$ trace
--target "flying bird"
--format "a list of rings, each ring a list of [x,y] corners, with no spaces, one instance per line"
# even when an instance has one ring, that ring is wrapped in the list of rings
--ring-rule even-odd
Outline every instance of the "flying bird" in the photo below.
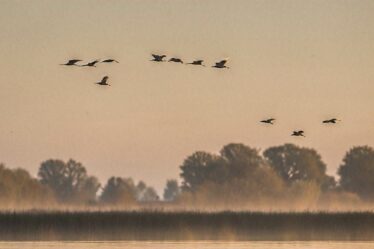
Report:
[[[107,82],[107,81],[109,77],[108,76],[104,76],[100,82],[96,82],[95,84],[98,84],[104,86],[110,86]]]
[[[151,61],[159,62],[163,62],[163,58],[167,56],[165,55],[160,55],[152,54],[153,59]]]
[[[170,57],[169,62],[171,62],[182,63],[183,65],[183,61],[179,58],[173,58],[175,57],[171,58]]]
[[[220,61],[215,63],[215,65],[211,67],[217,68],[221,68],[219,69],[226,68],[230,68],[224,65],[227,63],[227,60],[222,60]]]
[[[65,64],[61,64],[59,65],[72,66],[79,66],[75,64],[83,60],[77,59],[72,59],[70,60],[66,63]]]
[[[290,135],[293,136],[301,136],[305,137],[304,132],[303,130],[298,130],[296,131],[292,131],[294,132]]]
[[[119,63],[117,60],[113,59],[107,59],[100,62],[103,63],[113,63],[111,62]]]
[[[87,66],[90,67],[96,67],[96,65],[99,61],[100,60],[97,60],[90,62],[86,64],[80,66],[83,67]]]
[[[202,64],[203,62],[203,60],[194,60],[193,62],[189,63],[186,64],[195,65],[197,65],[206,66]]]
[[[336,124],[338,120],[339,121],[341,121],[335,118],[331,118],[333,119],[324,120],[322,123],[328,124],[329,123]]]
[[[268,124],[274,124],[275,119],[274,118],[270,118],[270,119],[261,120],[260,122]]]

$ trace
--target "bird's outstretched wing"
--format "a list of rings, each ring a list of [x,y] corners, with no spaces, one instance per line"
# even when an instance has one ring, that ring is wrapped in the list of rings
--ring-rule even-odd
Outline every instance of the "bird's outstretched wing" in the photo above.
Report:
[[[104,76],[101,82],[104,83],[106,83],[109,77],[108,76]]]
[[[68,63],[71,64],[73,64],[81,61],[83,60],[75,59],[71,59],[73,60],[69,60]]]
[[[226,64],[227,60],[221,60],[221,61],[216,63],[216,66],[222,67]]]
[[[268,118],[270,119],[265,119],[260,121],[260,122],[269,124],[273,124],[273,120],[274,121],[276,120],[273,118]]]
[[[338,120],[339,122],[339,120],[335,118],[331,118],[333,119],[324,120],[323,123],[331,123],[335,124]]]
[[[161,56],[160,55],[152,54],[152,57],[156,60],[161,58]]]
[[[174,57],[168,60],[170,61],[168,62],[172,62],[183,63],[183,62],[180,58],[176,58]]]
[[[81,66],[95,66],[95,63],[96,65],[99,61],[100,60],[96,60],[89,62],[84,65]]]
[[[117,60],[113,59],[106,59],[101,62],[108,63],[114,62],[119,63]]]

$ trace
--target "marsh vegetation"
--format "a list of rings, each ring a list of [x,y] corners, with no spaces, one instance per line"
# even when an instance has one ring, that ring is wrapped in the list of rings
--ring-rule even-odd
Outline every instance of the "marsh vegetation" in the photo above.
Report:
[[[0,213],[0,240],[130,240],[270,240],[334,240],[338,241],[345,240],[368,241],[373,240],[374,224],[374,214],[366,212],[358,213],[273,213],[251,212],[160,212],[154,211],[114,212],[35,212]]]

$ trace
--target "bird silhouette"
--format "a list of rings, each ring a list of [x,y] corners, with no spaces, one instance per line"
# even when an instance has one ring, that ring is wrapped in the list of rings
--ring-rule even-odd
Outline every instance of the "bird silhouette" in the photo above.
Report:
[[[63,64],[59,64],[61,65],[70,66],[79,66],[75,63],[82,61],[83,60],[77,59],[73,59],[69,60],[67,63]]]
[[[104,86],[110,86],[107,82],[107,81],[109,77],[108,76],[104,76],[100,82],[96,82],[95,84],[98,84]]]
[[[83,65],[80,66],[82,67],[86,67],[84,66],[91,67],[96,67],[96,65],[99,61],[100,60],[97,60],[93,61]]]
[[[100,62],[103,63],[113,63],[111,62],[119,63],[117,60],[113,59],[107,59]]]
[[[220,61],[215,63],[215,65],[211,67],[217,68],[221,68],[219,69],[226,68],[230,68],[224,65],[227,63],[227,60],[222,60]]]
[[[298,130],[296,131],[292,131],[294,132],[290,135],[293,136],[301,136],[305,137],[304,132],[303,130]]]
[[[261,120],[260,122],[268,124],[274,124],[275,119],[274,118],[270,118],[270,119]]]
[[[194,60],[193,62],[189,63],[186,64],[195,65],[197,65],[206,66],[202,64],[203,62],[203,60]]]
[[[183,65],[183,61],[179,58],[173,58],[175,57],[171,58],[170,57],[169,62],[171,62],[182,63]]]
[[[322,123],[328,124],[329,123],[336,124],[338,120],[339,121],[341,121],[335,118],[331,118],[333,119],[324,120]]]
[[[153,59],[151,61],[159,62],[163,62],[164,61],[163,58],[167,56],[165,55],[160,55],[152,54]]]

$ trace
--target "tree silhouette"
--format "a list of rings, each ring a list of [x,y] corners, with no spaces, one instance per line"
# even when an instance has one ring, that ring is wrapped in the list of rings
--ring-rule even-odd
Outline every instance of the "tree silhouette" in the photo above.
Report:
[[[221,149],[220,153],[223,158],[227,161],[230,168],[230,176],[234,178],[242,178],[246,176],[251,176],[252,172],[260,167],[265,165],[264,159],[261,157],[256,149],[253,149],[243,144],[238,144],[232,143],[227,145],[226,145]]]
[[[211,174],[212,168],[215,168],[217,164],[222,161],[221,157],[202,151],[199,151],[194,153],[190,156],[186,158],[180,168],[182,172],[180,174],[183,179],[182,188],[189,191],[194,191],[205,181],[209,178],[209,174]]]
[[[175,201],[179,195],[180,193],[180,189],[177,180],[171,179],[173,180],[167,180],[166,185],[163,196],[164,200],[169,201]]]
[[[88,176],[85,168],[82,164],[71,159],[66,163],[61,160],[54,160],[50,159],[42,163],[39,169],[38,175],[41,183],[51,188],[53,191],[58,201],[65,203],[71,203],[76,202],[85,203],[92,200],[96,197],[96,193],[100,186],[97,179]]]
[[[139,201],[148,202],[158,201],[159,199],[159,197],[155,189],[151,187],[147,187],[144,192],[142,196],[139,200]]]
[[[258,150],[254,149],[242,144],[236,144],[232,143],[223,147],[219,155],[214,155],[204,152],[197,152],[188,157],[181,166],[183,183],[182,189],[183,193],[181,198],[190,198],[188,193],[192,194],[192,199],[202,202],[213,203],[220,203],[226,205],[233,205],[246,203],[253,201],[277,196],[283,189],[284,184],[282,180],[266,162],[263,157],[259,155]]]
[[[326,189],[334,185],[335,182],[333,178],[326,175],[326,165],[322,160],[319,154],[313,149],[306,148],[302,148],[292,144],[285,144],[285,145],[268,148],[264,153],[264,156],[268,161],[271,167],[283,178],[286,183],[290,184],[297,181],[315,181],[322,186],[322,188]]]
[[[138,201],[145,202],[150,202],[159,200],[159,198],[156,191],[151,187],[147,187],[147,186],[143,181],[139,181],[137,185],[135,190],[136,192],[136,198]]]
[[[101,185],[99,181],[96,177],[92,176],[90,176],[86,178],[81,186],[79,193],[79,197],[91,204],[95,203],[96,201],[96,195]]]
[[[4,164],[0,164],[0,206],[4,208],[18,208],[37,207],[39,208],[56,204],[55,202],[52,191],[47,187],[38,182],[35,178],[32,178],[30,174],[26,170],[22,169],[10,169],[6,168]]]
[[[374,149],[368,146],[358,146],[360,147],[355,147],[348,151],[345,156],[342,163],[338,169],[338,173],[340,177],[340,184],[343,189],[358,194],[362,199],[367,200],[374,200]]]
[[[62,160],[55,160],[51,159],[42,163],[39,169],[38,175],[41,183],[49,187],[54,193],[56,197],[59,201],[65,201],[67,197],[67,194],[68,190],[66,189],[65,164]]]
[[[107,183],[104,188],[101,196],[100,199],[104,204],[121,205],[121,206],[134,204],[136,201],[136,188],[134,183],[132,179],[131,178],[111,177],[107,182]]]

